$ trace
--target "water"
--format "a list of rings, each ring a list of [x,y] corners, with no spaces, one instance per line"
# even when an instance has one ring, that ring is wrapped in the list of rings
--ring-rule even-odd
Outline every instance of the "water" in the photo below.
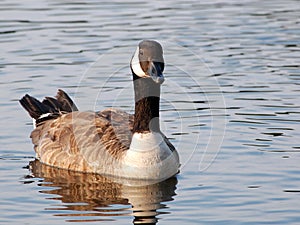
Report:
[[[100,3],[96,1],[33,1],[0,1],[0,85],[1,89],[0,172],[0,224],[61,224],[69,222],[99,224],[130,224],[134,223],[181,224],[297,224],[300,220],[300,163],[300,102],[299,98],[300,70],[299,12],[300,4],[298,0],[246,1],[154,1],[109,1]],[[163,44],[165,51],[167,80],[163,86],[161,109],[162,128],[179,150],[182,165],[180,174],[175,178],[159,184],[132,186],[99,176],[91,176],[58,170],[43,166],[34,161],[34,152],[29,136],[33,124],[17,101],[25,92],[40,98],[55,94],[57,88],[64,88],[75,100],[81,110],[100,110],[106,107],[115,106],[132,112],[133,104],[128,62],[138,42],[143,39],[156,39]]]

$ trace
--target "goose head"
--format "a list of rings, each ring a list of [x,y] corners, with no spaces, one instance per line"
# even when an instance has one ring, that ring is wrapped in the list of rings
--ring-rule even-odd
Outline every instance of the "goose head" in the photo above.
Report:
[[[157,42],[152,40],[144,40],[139,43],[139,44],[132,58],[130,63],[131,67],[134,77],[134,79],[145,78],[152,78],[153,81],[157,84],[162,84],[164,81],[163,71],[164,69],[164,63],[162,46]]]

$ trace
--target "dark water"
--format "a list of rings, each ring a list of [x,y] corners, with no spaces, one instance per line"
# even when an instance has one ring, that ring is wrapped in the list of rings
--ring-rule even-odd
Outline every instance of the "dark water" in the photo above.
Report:
[[[0,224],[60,224],[71,222],[97,224],[130,224],[134,223],[181,224],[298,224],[300,220],[300,58],[300,2],[296,0],[246,1],[116,1],[0,1],[0,86],[1,90],[0,169]],[[34,162],[34,150],[29,138],[32,122],[17,101],[26,92],[39,98],[55,94],[57,88],[62,88],[71,94],[81,110],[100,110],[106,107],[117,107],[133,112],[133,95],[128,64],[138,42],[143,39],[156,39],[162,43],[165,50],[166,70],[161,103],[162,128],[177,148],[181,156],[182,168],[177,177],[159,184],[121,184],[111,179],[99,176],[91,176],[53,169]]]

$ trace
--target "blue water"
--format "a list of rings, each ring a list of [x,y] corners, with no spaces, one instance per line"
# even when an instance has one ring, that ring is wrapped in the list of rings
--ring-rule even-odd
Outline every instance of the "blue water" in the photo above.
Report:
[[[300,98],[300,38],[299,20],[300,2],[295,0],[254,1],[219,0],[209,1],[101,1],[4,1],[0,1],[0,86],[1,90],[0,155],[0,224],[61,224],[72,222],[83,224],[138,224],[142,223],[165,224],[298,224],[300,220]],[[37,97],[54,96],[58,88],[62,88],[72,96],[81,110],[100,110],[107,107],[118,107],[132,113],[134,104],[129,66],[129,62],[138,42],[143,39],[155,39],[163,44],[166,63],[166,81],[162,87],[161,114],[162,129],[179,151],[182,167],[177,177],[162,183],[137,186],[129,183],[122,183],[100,176],[92,176],[59,170],[44,166],[34,161],[34,151],[29,136],[32,129],[32,122],[17,100],[27,92]]]

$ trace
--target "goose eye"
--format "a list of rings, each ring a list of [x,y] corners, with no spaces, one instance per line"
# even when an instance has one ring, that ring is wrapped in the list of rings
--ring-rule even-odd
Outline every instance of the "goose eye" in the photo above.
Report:
[[[143,55],[144,51],[143,53],[143,50],[139,50],[139,54],[142,55]]]

